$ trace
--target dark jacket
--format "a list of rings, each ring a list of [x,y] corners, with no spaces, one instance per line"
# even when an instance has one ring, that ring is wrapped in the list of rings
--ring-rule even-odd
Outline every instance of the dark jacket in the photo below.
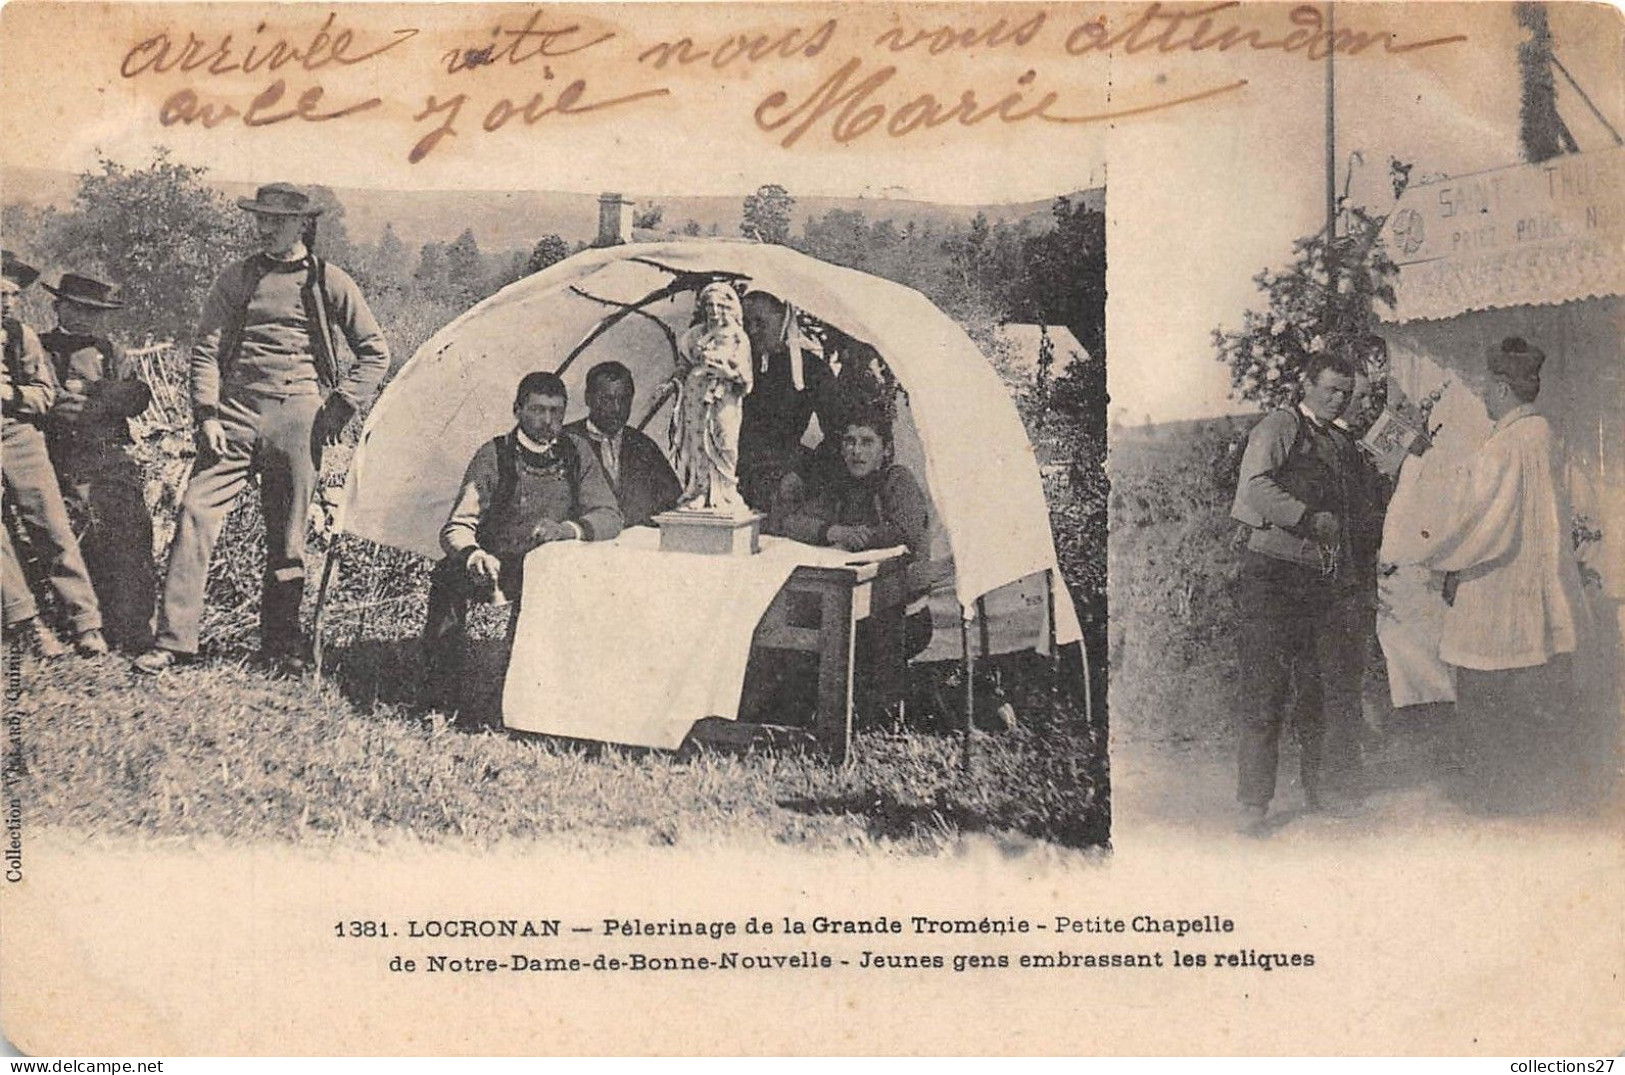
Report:
[[[608,480],[618,502],[625,526],[648,526],[654,515],[674,508],[681,493],[681,487],[669,462],[653,440],[638,430],[626,426],[622,432],[618,478]],[[582,419],[565,426],[565,433],[572,435],[586,450],[596,452],[596,446],[587,431],[587,419]]]
[[[1362,542],[1370,522],[1366,478],[1359,452],[1348,433],[1331,425],[1318,423],[1299,411],[1280,409],[1267,414],[1251,430],[1243,457],[1231,516],[1253,528],[1248,541],[1248,549],[1272,558],[1324,569],[1334,557],[1341,582],[1355,582],[1356,559],[1363,555],[1354,545]],[[1335,547],[1322,547],[1308,529],[1311,517],[1320,511],[1332,514],[1340,526],[1340,539]]]
[[[130,445],[129,419],[143,413],[153,400],[152,392],[105,337],[68,332],[58,327],[40,337],[50,358],[58,385],[65,389],[75,380],[83,382],[82,393],[88,398],[85,407],[74,421],[60,414],[52,414],[47,426],[53,457],[60,461],[66,455],[97,454],[110,446]]]
[[[861,480],[847,475],[810,490],[808,495],[794,502],[777,504],[768,521],[768,532],[809,544],[828,545],[830,527],[837,525],[859,528],[861,549],[877,549],[905,545],[913,557],[923,560],[929,553],[929,503],[913,474],[904,466],[893,464]]]
[[[29,326],[7,317],[4,321],[4,351],[5,385],[3,408],[7,427],[14,420],[36,424],[53,404],[57,390],[48,358],[36,333]]]

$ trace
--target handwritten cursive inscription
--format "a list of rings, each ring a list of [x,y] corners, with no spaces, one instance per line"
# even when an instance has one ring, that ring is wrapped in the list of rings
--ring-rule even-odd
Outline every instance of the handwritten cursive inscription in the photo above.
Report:
[[[713,46],[698,47],[693,39],[687,36],[650,46],[638,55],[638,61],[660,69],[674,61],[681,68],[708,58],[711,67],[721,70],[740,60],[753,64],[772,59],[814,58],[823,52],[835,35],[838,28],[837,20],[829,19],[808,31],[800,27],[793,27],[776,37],[765,34],[740,34],[725,38]]]
[[[419,32],[415,29],[396,29],[391,40],[369,47],[358,45],[353,31],[341,27],[335,31],[336,14],[331,12],[302,46],[291,42],[284,35],[268,41],[262,38],[269,24],[258,23],[246,48],[241,48],[229,32],[217,40],[201,38],[189,30],[183,42],[176,42],[167,31],[154,34],[136,43],[127,51],[120,66],[120,75],[128,79],[147,74],[163,74],[175,70],[185,73],[201,72],[216,76],[239,72],[251,74],[263,69],[274,72],[289,64],[297,64],[306,71],[315,71],[332,64],[348,66],[367,62],[405,43]]]
[[[450,50],[441,58],[447,72],[452,74],[479,67],[504,63],[515,66],[539,59],[546,60],[573,55],[601,45],[617,37],[613,31],[583,40],[582,26],[578,23],[561,26],[543,26],[544,11],[539,8],[531,12],[527,21],[517,29],[508,29],[499,24],[492,30],[493,43],[485,45]]]
[[[689,31],[617,56],[621,33],[532,4],[474,37],[477,43],[419,57],[431,79],[411,120],[419,126],[406,158],[415,165],[466,130],[491,134],[517,123],[529,127],[555,117],[587,116],[676,96],[683,83],[635,89],[624,84],[633,58],[642,68],[716,81],[707,72],[729,70],[728,87],[806,66],[811,76],[804,82],[772,81],[751,112],[756,129],[786,149],[820,133],[839,146],[870,136],[903,138],[920,132],[992,124],[1075,125],[1112,121],[1193,105],[1245,89],[1247,78],[1210,76],[1207,84],[1175,91],[1168,70],[1181,55],[1273,55],[1298,63],[1337,54],[1385,57],[1465,42],[1465,34],[1409,39],[1372,21],[1384,7],[1357,7],[1333,30],[1316,4],[1242,6],[1239,0],[1215,0],[1183,6],[1151,0],[1073,22],[1048,9],[1007,7],[916,17],[932,8],[903,6],[872,38],[854,40],[838,18],[712,35]],[[404,45],[420,34],[415,27],[364,35],[330,12],[307,34],[256,23],[251,31],[210,35],[167,28],[139,39],[123,54],[118,73],[127,80],[183,75],[190,83],[170,88],[157,113],[160,125],[212,129],[233,121],[246,130],[286,123],[364,122],[385,105],[380,96],[331,102],[323,85],[294,86],[280,74],[355,67],[397,51],[387,75],[372,71],[367,88],[406,74]],[[482,82],[481,69],[524,67],[546,91],[501,96],[449,91],[439,81]],[[1083,94],[1100,85],[1086,80],[1075,61],[1095,55],[1112,56],[1115,93],[1103,111],[1079,107]],[[992,53],[1022,56],[1030,66],[1017,77],[984,75],[975,62]],[[948,91],[916,88],[952,62],[957,83]],[[1138,93],[1132,69],[1139,57],[1157,66]],[[277,75],[256,92],[242,80]],[[586,74],[572,76],[570,65],[591,64]]]
[[[257,95],[245,111],[228,104],[211,104],[204,102],[194,90],[185,87],[171,95],[160,109],[159,120],[162,126],[201,124],[207,130],[228,119],[241,116],[243,125],[249,127],[263,127],[294,119],[310,122],[327,122],[368,110],[382,104],[379,98],[371,98],[326,113],[318,110],[325,92],[320,85],[309,87],[302,92],[293,106],[277,110],[287,92],[286,80],[277,79]]]
[[[896,66],[884,66],[853,82],[862,70],[862,59],[853,57],[794,107],[783,90],[773,92],[757,105],[753,117],[759,129],[770,133],[785,132],[779,143],[788,149],[828,116],[830,137],[838,144],[847,144],[878,129],[893,137],[903,137],[921,129],[931,129],[954,123],[968,128],[992,119],[1008,125],[1033,120],[1070,124],[1098,122],[1188,104],[1242,88],[1247,80],[1238,80],[1194,93],[1146,105],[1089,114],[1067,114],[1056,109],[1061,95],[1053,89],[1032,100],[1028,93],[1037,80],[1037,71],[1028,70],[1016,80],[1017,88],[985,103],[975,89],[965,89],[951,105],[930,92],[917,95],[900,104],[890,105],[873,99],[897,74]]]
[[[928,30],[915,28],[911,33],[900,26],[890,28],[878,35],[874,43],[893,52],[904,52],[922,45],[928,54],[937,55],[955,49],[969,49],[979,47],[994,48],[1006,45],[1025,46],[1035,38],[1046,22],[1047,15],[1041,11],[1015,24],[1003,17],[984,27],[960,27],[941,25]]]
[[[669,90],[663,87],[611,98],[581,103],[587,92],[587,83],[580,78],[568,84],[549,104],[542,93],[537,93],[521,105],[508,98],[499,99],[487,112],[481,126],[486,132],[495,132],[517,117],[528,127],[551,115],[581,115],[627,104],[648,98],[667,95]],[[425,159],[443,139],[457,136],[456,121],[469,98],[466,93],[459,93],[443,100],[434,95],[429,96],[425,108],[413,117],[417,123],[439,116],[438,124],[422,136],[408,154],[408,160],[415,165]]]
[[[1380,42],[1385,53],[1397,54],[1466,41],[1466,35],[1458,34],[1412,42],[1400,42],[1396,33],[1342,28],[1333,33],[1326,30],[1321,9],[1308,4],[1291,8],[1287,21],[1296,28],[1276,37],[1258,27],[1246,28],[1226,20],[1234,16],[1240,0],[1227,0],[1192,9],[1169,9],[1159,2],[1152,2],[1115,29],[1104,14],[1077,26],[1067,36],[1064,47],[1069,56],[1101,51],[1130,56],[1153,49],[1160,54],[1213,51],[1222,53],[1241,46],[1251,51],[1302,52],[1307,60],[1322,60],[1329,52],[1356,55]]]

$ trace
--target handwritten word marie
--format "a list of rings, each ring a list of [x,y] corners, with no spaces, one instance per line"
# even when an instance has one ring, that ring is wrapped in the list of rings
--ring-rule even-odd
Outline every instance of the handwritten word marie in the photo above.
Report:
[[[928,92],[915,94],[904,100],[886,100],[878,96],[896,77],[898,68],[888,64],[863,75],[863,61],[854,56],[796,104],[784,90],[775,90],[760,102],[752,115],[758,128],[769,135],[783,133],[779,144],[787,149],[827,119],[827,135],[838,144],[846,144],[877,131],[895,138],[952,124],[970,128],[991,120],[1007,125],[1032,121],[1065,124],[1097,123],[1193,103],[1240,89],[1248,83],[1242,78],[1142,105],[1124,106],[1097,112],[1067,112],[1056,89],[1037,94],[1038,72],[1030,69],[1015,80],[1015,88],[989,95],[974,87],[961,90],[957,99]]]

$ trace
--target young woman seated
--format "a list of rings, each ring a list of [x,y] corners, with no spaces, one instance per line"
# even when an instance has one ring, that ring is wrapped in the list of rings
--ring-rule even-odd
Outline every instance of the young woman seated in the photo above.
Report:
[[[913,558],[924,559],[929,553],[929,504],[919,484],[908,468],[893,461],[893,428],[889,417],[877,408],[853,413],[841,432],[840,448],[844,471],[817,485],[808,485],[795,476],[786,479],[767,521],[766,532],[808,543],[858,551],[905,546]]]

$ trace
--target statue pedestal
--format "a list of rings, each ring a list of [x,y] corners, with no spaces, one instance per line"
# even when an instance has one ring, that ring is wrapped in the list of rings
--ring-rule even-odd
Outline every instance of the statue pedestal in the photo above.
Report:
[[[764,516],[753,511],[738,515],[700,509],[679,509],[655,515],[652,520],[660,527],[660,550],[718,555],[750,555],[759,552],[760,527]]]

